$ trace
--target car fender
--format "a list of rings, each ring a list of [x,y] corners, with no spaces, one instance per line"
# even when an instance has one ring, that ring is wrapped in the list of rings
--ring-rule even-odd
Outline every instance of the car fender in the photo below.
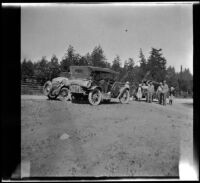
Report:
[[[43,86],[43,91],[44,95],[49,96],[47,95],[51,92],[52,88],[52,82],[50,81],[49,81],[45,82],[45,84]],[[47,92],[45,89],[48,84],[50,86],[50,90]]]
[[[69,87],[71,83],[70,82],[69,80],[65,79],[64,78],[61,82],[63,85],[63,87]]]
[[[121,88],[120,87],[120,91],[119,94],[117,98],[119,98],[125,90],[129,90],[128,91],[130,90],[129,87],[125,86]]]
[[[99,89],[101,91],[102,91],[101,87],[97,86],[93,86],[88,90],[92,90]]]

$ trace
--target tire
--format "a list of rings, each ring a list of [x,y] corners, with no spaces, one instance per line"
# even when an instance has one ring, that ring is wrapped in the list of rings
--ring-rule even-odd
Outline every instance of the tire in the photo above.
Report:
[[[51,92],[48,94],[48,98],[51,100],[55,100],[57,97],[57,95],[52,95]]]
[[[130,95],[129,90],[125,89],[127,90],[124,90],[119,100],[120,100],[121,103],[124,104],[128,103],[130,99]]]
[[[101,91],[98,89],[97,89],[90,91],[90,92],[88,96],[89,103],[92,105],[99,105],[101,101]]]
[[[68,100],[70,96],[69,97],[70,93],[69,95],[69,89],[65,87],[61,88],[61,89],[59,93],[59,97],[60,97],[62,101],[67,101]]]
[[[52,88],[52,84],[51,81],[48,81],[44,84],[43,89],[43,94],[46,96],[48,96]]]

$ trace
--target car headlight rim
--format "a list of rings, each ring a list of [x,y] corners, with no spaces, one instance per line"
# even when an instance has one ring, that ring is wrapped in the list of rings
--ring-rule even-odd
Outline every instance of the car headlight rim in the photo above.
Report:
[[[91,81],[88,81],[87,86],[88,89],[91,85]]]

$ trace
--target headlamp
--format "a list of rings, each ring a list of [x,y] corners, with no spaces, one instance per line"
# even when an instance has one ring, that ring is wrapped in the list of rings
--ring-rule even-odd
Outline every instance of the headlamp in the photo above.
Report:
[[[88,89],[91,85],[91,81],[88,81],[87,86]]]

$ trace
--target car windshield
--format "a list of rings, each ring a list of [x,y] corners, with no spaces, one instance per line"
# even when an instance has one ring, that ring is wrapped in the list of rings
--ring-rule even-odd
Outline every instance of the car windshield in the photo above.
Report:
[[[81,79],[89,79],[91,77],[95,80],[97,81],[102,80],[115,80],[117,75],[117,73],[111,70],[106,69],[102,68],[82,66],[71,66],[70,68],[71,78],[78,79],[78,78]]]
[[[102,80],[108,80],[106,79],[111,80],[115,80],[113,79],[117,76],[115,74],[106,72],[94,71],[96,72],[92,72],[93,76],[93,79],[97,81]]]
[[[76,78],[87,79],[90,77],[91,72],[89,68],[87,67],[77,67],[75,66],[70,68],[71,78],[78,79]]]

